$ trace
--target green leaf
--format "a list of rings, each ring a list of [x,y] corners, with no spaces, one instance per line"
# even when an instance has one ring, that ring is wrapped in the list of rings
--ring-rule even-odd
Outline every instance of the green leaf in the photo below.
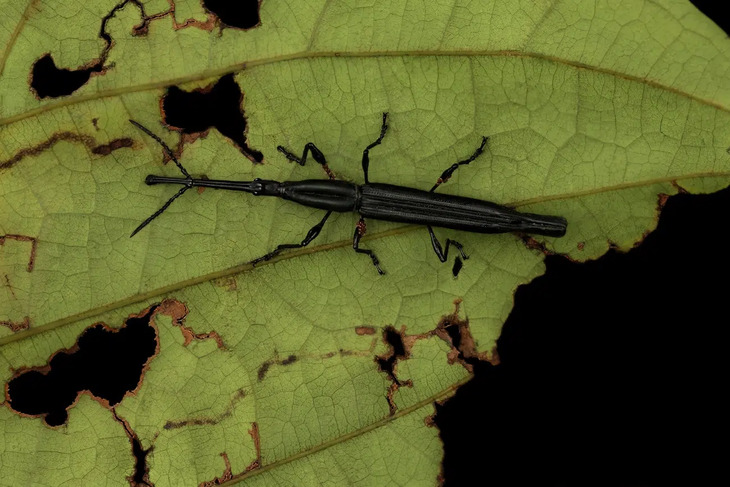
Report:
[[[84,393],[70,409],[66,427],[50,428],[39,418],[23,417],[9,407],[0,409],[0,448],[5,482],[14,485],[122,485],[133,472],[132,441],[148,450],[149,481],[157,485],[192,485],[216,479],[265,484],[434,484],[442,453],[437,429],[428,426],[434,402],[446,399],[471,376],[438,323],[447,315],[473,336],[475,348],[461,350],[496,362],[493,350],[516,288],[544,272],[543,253],[556,252],[577,260],[596,259],[612,245],[628,250],[654,228],[662,200],[682,188],[694,192],[713,191],[728,185],[730,45],[726,35],[685,1],[640,1],[382,2],[363,8],[359,2],[262,2],[260,26],[245,31],[225,27],[207,30],[211,17],[194,2],[176,2],[174,23],[166,1],[145,3],[148,31],[141,31],[140,8],[129,2],[105,23],[112,40],[102,70],[70,96],[38,99],[27,85],[34,61],[50,52],[58,66],[76,70],[100,57],[107,45],[97,32],[115,3],[4,2],[0,43],[0,231],[0,364],[5,382],[25,368],[40,367],[95,322],[117,327],[153,303],[166,302],[153,316],[160,343],[138,385],[114,410]],[[168,187],[143,185],[147,173],[174,175],[157,145],[126,121],[133,117],[176,148],[179,137],[161,126],[159,102],[169,84],[189,90],[210,85],[231,72],[242,89],[248,145],[264,154],[264,164],[254,165],[217,129],[185,145],[180,161],[194,174],[219,179],[303,179],[324,177],[318,164],[293,165],[274,149],[280,144],[297,151],[313,140],[340,179],[362,182],[361,151],[378,136],[381,112],[390,112],[390,128],[382,144],[371,151],[370,180],[428,189],[446,167],[472,153],[484,135],[490,136],[488,150],[438,191],[490,200],[532,212],[564,216],[569,223],[567,236],[523,241],[513,235],[480,235],[436,229],[439,238],[456,238],[471,256],[457,279],[434,255],[425,229],[370,220],[363,247],[375,250],[388,274],[380,278],[367,258],[351,251],[354,215],[333,217],[314,244],[253,269],[245,263],[284,243],[298,243],[322,213],[289,202],[218,191],[188,192],[132,240],[128,234],[172,195]],[[393,355],[381,336],[388,326],[402,334],[408,354],[395,358],[395,379],[379,369],[374,357]]]

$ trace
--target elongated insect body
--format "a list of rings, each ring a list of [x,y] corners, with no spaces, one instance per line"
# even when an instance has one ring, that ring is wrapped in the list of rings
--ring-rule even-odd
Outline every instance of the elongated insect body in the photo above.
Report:
[[[132,232],[133,236],[159,215],[177,198],[192,187],[205,187],[247,192],[257,196],[273,196],[327,211],[321,221],[311,229],[301,243],[280,245],[273,251],[253,261],[254,264],[270,259],[285,249],[304,247],[317,237],[332,212],[358,212],[361,216],[353,238],[353,249],[369,256],[379,273],[384,274],[373,251],[359,248],[359,243],[366,229],[364,218],[423,225],[427,226],[435,253],[442,262],[446,262],[450,245],[454,245],[464,259],[468,258],[459,242],[447,238],[444,249],[433,232],[432,226],[481,233],[521,232],[556,237],[565,235],[568,222],[562,217],[519,212],[512,208],[477,199],[436,193],[437,187],[449,179],[456,169],[473,161],[482,153],[487,141],[485,136],[481,145],[469,158],[451,165],[444,171],[430,191],[395,185],[368,182],[369,150],[381,143],[387,128],[387,113],[384,113],[380,137],[363,151],[362,165],[366,184],[360,185],[335,179],[328,167],[324,155],[311,143],[306,144],[301,159],[279,145],[278,149],[290,160],[304,165],[309,151],[317,163],[322,165],[330,179],[276,182],[271,180],[235,181],[192,178],[175,157],[173,152],[154,134],[136,122],[130,121],[160,143],[185,177],[170,177],[150,175],[146,179],[147,185],[164,184],[179,184],[183,187],[156,212],[143,222]],[[462,267],[458,257],[454,269]]]
[[[311,207],[338,212],[358,212],[362,217],[395,222],[426,225],[486,234],[496,233],[519,232],[558,237],[565,235],[567,223],[565,218],[520,212],[508,207],[477,199],[425,191],[403,186],[377,183],[358,185],[345,181],[311,180],[279,182],[270,180],[236,181],[197,179],[170,177],[148,176],[146,184],[177,184],[248,192],[257,196],[275,196]]]

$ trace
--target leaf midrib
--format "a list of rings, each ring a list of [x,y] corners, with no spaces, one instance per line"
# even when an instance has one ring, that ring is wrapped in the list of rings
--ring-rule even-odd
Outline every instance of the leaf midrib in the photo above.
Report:
[[[249,263],[244,263],[140,293],[103,305],[10,335],[0,338],[0,346],[15,342],[37,334],[68,325],[77,321],[91,318],[113,310],[149,300],[158,296],[163,296],[194,285],[251,271],[255,268]],[[684,180],[703,178],[730,178],[730,171],[712,173],[708,172],[691,173],[679,176],[669,176],[561,194],[538,197],[507,203],[510,206],[517,208],[540,203],[577,198],[608,192],[648,186],[663,183],[673,183]],[[330,243],[291,250],[257,266],[270,265],[280,261],[314,253],[352,246],[351,238]],[[421,226],[411,225],[404,225],[386,231],[369,232],[362,241],[375,240],[419,230]]]
[[[29,0],[25,9],[21,15],[20,19],[8,40],[4,50],[0,56],[0,77],[2,77],[7,61],[14,46],[27,21],[30,16],[30,11],[34,8],[35,1]]]
[[[453,395],[456,390],[468,381],[472,379],[473,375],[469,374],[465,377],[455,382],[447,388],[420,401],[406,408],[400,409],[393,414],[359,429],[353,431],[308,449],[299,452],[290,456],[252,470],[221,485],[232,485],[246,479],[266,472],[277,467],[316,453],[338,444],[357,437],[386,425],[397,419],[407,415],[417,410],[435,402],[443,400]]]
[[[23,113],[0,119],[0,126],[7,125],[51,111],[84,102],[151,90],[218,77],[256,67],[295,60],[322,58],[354,58],[365,57],[369,58],[390,57],[513,57],[539,59],[565,65],[575,68],[609,75],[629,81],[639,83],[675,94],[701,104],[726,112],[730,112],[730,108],[708,99],[701,98],[676,88],[659,83],[659,82],[612,70],[540,53],[509,50],[487,50],[483,51],[469,50],[434,51],[403,50],[397,51],[347,52],[338,51],[301,52],[243,62],[229,66],[205,71],[192,75],[114,89],[77,96],[46,104]]]

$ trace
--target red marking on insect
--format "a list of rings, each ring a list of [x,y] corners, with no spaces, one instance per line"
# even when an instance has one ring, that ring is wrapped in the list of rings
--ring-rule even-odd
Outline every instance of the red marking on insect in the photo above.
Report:
[[[334,180],[337,178],[336,177],[335,173],[331,170],[327,164],[322,164],[322,167],[328,176],[328,177],[330,180]]]

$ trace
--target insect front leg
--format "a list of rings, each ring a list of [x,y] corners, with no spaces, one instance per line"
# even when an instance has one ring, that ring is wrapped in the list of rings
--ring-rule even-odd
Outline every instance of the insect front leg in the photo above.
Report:
[[[369,150],[376,146],[381,144],[385,134],[388,127],[387,122],[387,118],[388,112],[383,112],[381,131],[379,136],[377,140],[366,147],[367,148],[363,151],[362,162],[362,166],[364,173],[365,184],[369,183],[368,173],[369,167]]]
[[[487,142],[488,137],[483,137],[482,142],[479,148],[468,158],[462,161],[453,164],[448,168],[444,171],[438,179],[436,183],[430,190],[430,192],[434,192],[442,183],[446,182],[461,165],[467,165],[481,155]]]
[[[375,254],[372,250],[362,249],[359,248],[359,243],[361,238],[366,232],[366,225],[364,220],[365,219],[361,217],[357,225],[354,233],[353,242],[353,248],[356,252],[368,255],[371,259],[379,274],[384,276],[385,272],[381,268],[379,264],[379,260]]]
[[[298,244],[283,244],[276,247],[276,249],[269,253],[250,262],[253,266],[263,261],[267,261],[279,254],[283,250],[288,249],[305,247],[315,239],[320,233],[326,221],[332,213],[332,211],[328,211],[321,221],[310,229],[304,239]]]
[[[285,155],[288,160],[295,162],[304,167],[308,155],[311,151],[312,156],[316,162],[320,164],[328,176],[330,180],[335,180],[335,175],[329,168],[324,155],[311,141],[305,145],[301,159],[286,149],[282,146],[277,146],[277,150]]]

